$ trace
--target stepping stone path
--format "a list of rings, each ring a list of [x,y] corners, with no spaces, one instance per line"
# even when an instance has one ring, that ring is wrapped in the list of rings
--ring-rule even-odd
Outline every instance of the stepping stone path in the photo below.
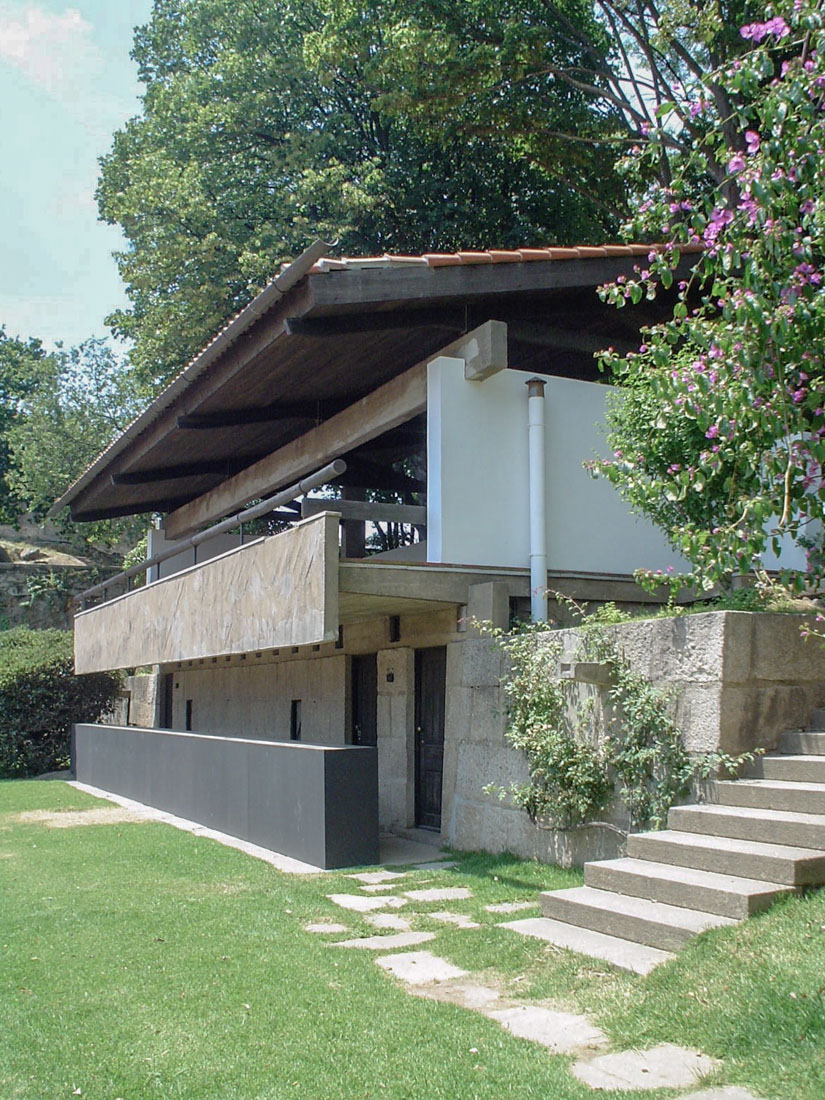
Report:
[[[365,915],[365,920],[375,928],[386,930],[403,931],[409,931],[411,927],[410,921],[393,913],[377,913]]]
[[[351,948],[357,948],[371,950],[383,950],[416,946],[435,938],[435,933],[426,931],[418,932],[407,931],[391,935],[379,935],[336,942],[333,946]]]
[[[546,1047],[554,1053],[570,1053],[576,1051],[600,1049],[608,1045],[608,1038],[601,1030],[590,1023],[586,1017],[552,1010],[538,1005],[518,1005],[511,1007],[488,1010],[483,1013],[500,1023],[504,1028],[516,1036],[536,1042]]]
[[[471,929],[478,928],[479,924],[475,922],[465,915],[445,911],[425,914],[430,918],[446,924],[452,924],[462,929]]]
[[[487,1007],[498,1003],[500,995],[497,989],[473,983],[472,980],[461,979],[451,982],[441,982],[427,986],[423,986],[410,990],[417,996],[442,1002],[455,1004],[468,1010],[484,1012]]]
[[[363,872],[352,874],[347,876],[365,884],[374,885],[382,883],[387,883],[393,880],[406,877],[405,872],[396,872],[385,870],[379,871]]]
[[[343,908],[359,912],[368,912],[384,908],[399,908],[407,904],[406,899],[395,896],[372,896],[341,894],[326,895],[333,902]]]
[[[467,972],[440,958],[427,951],[421,951],[386,956],[376,959],[376,963],[410,985],[420,985],[435,982],[441,982],[465,976]]]
[[[538,903],[529,901],[515,901],[497,904],[485,905],[485,910],[492,913],[509,913],[535,907]]]
[[[666,1088],[689,1089],[720,1064],[698,1052],[666,1043],[648,1050],[598,1054],[609,1044],[608,1037],[585,1016],[564,1012],[546,1005],[514,1001],[502,997],[499,990],[474,980],[471,974],[426,949],[379,955],[375,961],[379,966],[407,985],[414,995],[476,1011],[516,1036],[541,1045],[554,1054],[579,1054],[579,1060],[570,1068],[576,1079],[595,1090],[638,1091]],[[412,932],[410,920],[395,913],[374,910],[399,909],[409,900],[425,902],[469,899],[474,895],[468,887],[439,887],[405,890],[403,897],[379,892],[392,887],[405,873],[377,871],[349,875],[361,884],[362,894],[327,894],[328,899],[343,908],[365,914],[364,919],[376,929],[394,934],[366,936],[332,943],[328,946],[383,952],[418,946],[435,938],[436,932]],[[748,1091],[735,1086],[709,1089],[681,1096],[680,1100],[760,1100]],[[464,930],[480,927],[468,915],[446,911],[421,915]],[[533,901],[514,901],[484,906],[490,913],[509,913],[533,907]],[[320,922],[303,926],[309,932],[323,934],[347,932],[343,924]],[[535,929],[536,920],[522,920],[501,926],[545,938],[544,931]],[[627,969],[650,969],[653,957],[631,965],[622,960]],[[454,864],[423,864],[419,869],[428,871],[443,869]],[[664,952],[646,951],[667,957]],[[613,950],[601,956],[610,958]]]
[[[459,900],[466,899],[472,897],[472,891],[464,887],[447,887],[443,888],[428,888],[405,891],[405,896],[410,899],[422,901],[436,901]]]
[[[607,1054],[585,1061],[581,1061],[572,1067],[572,1073],[579,1080],[595,1089],[610,1089],[622,1091],[685,1087],[695,1084],[720,1064],[700,1053],[670,1044],[662,1044],[644,1051],[627,1051]]]

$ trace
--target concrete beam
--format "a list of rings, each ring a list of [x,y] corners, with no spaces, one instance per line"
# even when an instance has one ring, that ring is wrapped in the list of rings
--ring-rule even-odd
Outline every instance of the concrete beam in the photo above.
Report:
[[[481,381],[506,368],[508,364],[507,331],[507,324],[496,320],[489,320],[440,350],[433,358],[443,356],[465,360],[465,379],[475,381]]]

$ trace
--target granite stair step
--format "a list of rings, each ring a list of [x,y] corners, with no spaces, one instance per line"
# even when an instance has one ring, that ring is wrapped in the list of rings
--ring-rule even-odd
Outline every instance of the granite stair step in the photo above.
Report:
[[[769,754],[755,760],[746,770],[745,777],[761,778],[786,782],[795,782],[825,784],[825,756],[799,753],[787,755]]]
[[[825,756],[825,731],[819,730],[797,730],[784,732],[780,740],[780,748],[783,753],[799,754],[808,754]]]
[[[667,951],[677,951],[696,935],[708,929],[736,924],[733,918],[584,886],[565,890],[545,892],[540,895],[540,904],[545,917]]]
[[[627,854],[635,858],[673,864],[721,874],[753,879],[783,886],[811,885],[825,882],[825,851],[719,836],[664,830],[659,832],[633,834],[628,837]]]
[[[812,849],[825,849],[825,814],[812,814],[738,806],[730,806],[704,803],[671,808],[668,819],[671,830],[705,835],[718,836]]]
[[[584,866],[585,885],[599,889],[629,895],[684,908],[695,909],[741,920],[768,908],[781,897],[794,892],[794,888],[786,885],[642,859],[620,858],[589,863]]]
[[[825,784],[810,782],[793,782],[780,780],[738,779],[712,782],[708,786],[707,793],[708,801],[721,805],[736,806],[747,806],[767,810],[775,810],[814,814],[825,814]]]
[[[545,917],[532,917],[504,923],[499,926],[525,935],[541,939],[560,947],[609,962],[618,968],[646,976],[655,966],[674,958],[672,953],[593,930]]]

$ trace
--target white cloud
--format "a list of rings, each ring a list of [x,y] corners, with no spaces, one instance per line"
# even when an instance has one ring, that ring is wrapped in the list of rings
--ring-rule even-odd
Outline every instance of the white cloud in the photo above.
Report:
[[[0,59],[16,68],[50,95],[62,97],[78,90],[78,85],[87,84],[89,77],[97,73],[101,64],[101,56],[92,39],[93,26],[75,9],[67,8],[60,14],[50,12],[33,3],[20,4],[0,3]]]

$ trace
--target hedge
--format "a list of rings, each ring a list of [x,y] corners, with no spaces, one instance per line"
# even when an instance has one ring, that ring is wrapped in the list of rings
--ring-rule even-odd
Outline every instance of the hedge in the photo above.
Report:
[[[31,776],[67,766],[69,762],[71,729],[74,723],[98,721],[112,707],[120,688],[120,680],[116,674],[101,673],[79,676],[74,675],[72,633],[55,629],[39,630],[21,627],[0,632],[0,778]]]

